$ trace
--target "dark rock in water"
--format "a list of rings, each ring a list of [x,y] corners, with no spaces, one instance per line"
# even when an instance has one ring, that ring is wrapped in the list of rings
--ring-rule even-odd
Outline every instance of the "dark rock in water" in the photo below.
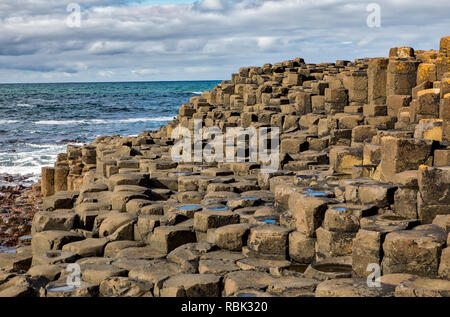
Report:
[[[65,139],[58,141],[61,143],[81,143],[81,141],[80,140],[72,139]]]

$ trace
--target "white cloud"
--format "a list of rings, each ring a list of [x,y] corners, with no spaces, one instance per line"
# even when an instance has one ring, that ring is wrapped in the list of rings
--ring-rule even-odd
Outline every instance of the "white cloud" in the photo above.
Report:
[[[111,80],[129,80],[138,75],[152,75],[156,79],[228,79],[239,67],[249,65],[255,66],[302,56],[308,62],[321,62],[375,56],[386,56],[391,46],[412,46],[418,49],[438,48],[439,38],[448,35],[448,15],[450,4],[449,0],[437,0],[430,2],[415,0],[383,0],[375,1],[381,6],[381,28],[369,28],[366,23],[368,13],[365,7],[373,1],[349,0],[200,0],[192,4],[166,5],[149,5],[156,2],[162,3],[166,1],[135,1],[135,5],[126,5],[130,1],[121,0],[1,0],[0,8],[0,82],[20,79],[45,80],[42,74],[52,74],[54,80],[65,80],[64,73],[71,74],[71,80],[96,81],[106,77]],[[68,13],[65,8],[70,1],[80,3],[83,12],[80,28],[68,28],[65,23]]]
[[[205,0],[201,2],[200,2],[198,6],[198,8],[202,9],[211,10],[222,10],[224,9],[226,5],[225,1],[221,0]]]
[[[102,77],[112,77],[114,74],[114,72],[109,70],[105,70],[103,71],[99,71],[98,74]]]
[[[257,39],[257,41],[259,48],[267,50],[267,49],[271,49],[281,44],[280,42],[277,38],[273,37],[261,37]]]
[[[199,66],[197,67],[185,67],[184,70],[189,73],[203,73],[211,71],[214,68],[208,67],[203,67]]]
[[[134,70],[130,71],[134,74],[141,75],[155,75],[160,74],[160,71],[156,69],[140,69],[138,70]]]

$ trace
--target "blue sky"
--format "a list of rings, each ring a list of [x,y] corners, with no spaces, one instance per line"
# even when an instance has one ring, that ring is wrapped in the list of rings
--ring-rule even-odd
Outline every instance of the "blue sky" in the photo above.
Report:
[[[310,63],[331,62],[341,59],[351,60],[364,57],[387,56],[390,46],[412,46],[417,49],[438,49],[440,37],[450,35],[450,0],[436,0],[429,2],[414,0],[387,0],[379,1],[349,0],[164,0],[1,0],[0,5],[0,82],[126,81],[227,79],[242,66],[256,66],[301,57]],[[67,10],[67,5],[76,2],[81,9],[79,27],[72,27],[67,22],[70,14]],[[368,8],[375,3],[380,10],[380,27],[370,27],[367,23],[368,16],[372,13]]]

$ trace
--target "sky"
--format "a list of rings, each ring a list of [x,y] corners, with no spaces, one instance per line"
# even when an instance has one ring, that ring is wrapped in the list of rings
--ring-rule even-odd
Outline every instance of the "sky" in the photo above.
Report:
[[[0,83],[34,82],[148,81],[171,80],[227,80],[243,66],[255,66],[303,57],[307,63],[333,62],[337,60],[353,60],[357,58],[387,56],[390,46],[411,46],[417,49],[438,49],[440,37],[450,35],[450,0],[385,0],[381,1],[345,0],[119,0],[0,0]]]

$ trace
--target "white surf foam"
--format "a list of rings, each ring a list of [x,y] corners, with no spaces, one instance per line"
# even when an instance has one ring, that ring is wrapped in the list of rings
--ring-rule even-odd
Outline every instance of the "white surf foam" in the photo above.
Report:
[[[166,116],[167,117],[146,118],[132,118],[128,119],[110,120],[106,120],[109,121],[105,123],[125,123],[144,122],[149,122],[153,121],[155,122],[170,121],[174,119],[174,117],[170,117]]]
[[[15,120],[0,120],[0,124],[9,124],[16,123],[19,121]]]
[[[0,174],[18,175],[25,176],[31,176],[35,180],[40,179],[41,168],[45,166],[53,166],[58,154],[66,151],[67,144],[62,145],[50,144],[45,145],[35,144],[25,144],[29,149],[29,151],[0,153]]]
[[[125,123],[148,122],[159,122],[170,121],[174,119],[174,117],[164,116],[166,117],[146,118],[140,118],[118,119],[101,119],[79,120],[63,120],[59,121],[55,120],[44,120],[35,122],[35,124],[42,125],[65,125],[88,124],[104,124]]]
[[[42,120],[44,121],[39,121],[35,122],[35,124],[42,125],[71,125],[81,123],[85,122],[82,120],[64,120],[60,121],[54,120]]]
[[[15,175],[26,176],[30,176],[34,178],[39,178],[41,173],[41,169],[43,166],[33,165],[35,166],[0,166],[0,175],[3,174]],[[49,166],[49,164],[45,165],[44,166]]]
[[[76,145],[81,146],[85,144],[83,143],[69,142],[71,143],[63,144],[64,145],[58,144],[41,144],[25,143],[25,146],[35,148],[49,149],[50,151],[54,150],[58,150],[62,148],[64,148],[65,149],[67,145]]]

